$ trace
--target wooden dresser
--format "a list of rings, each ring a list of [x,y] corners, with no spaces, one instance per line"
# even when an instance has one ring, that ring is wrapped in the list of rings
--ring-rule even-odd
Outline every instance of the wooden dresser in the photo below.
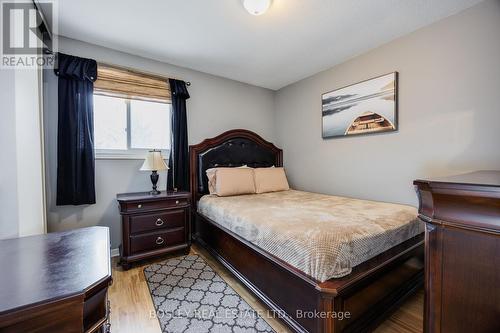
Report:
[[[427,180],[418,180],[414,181],[419,197],[419,216],[426,224],[426,267],[424,328],[425,332],[476,332],[500,332],[500,171],[480,171],[446,178]]]
[[[3,270],[0,274],[0,332],[5,333],[53,333],[57,332],[72,333],[80,333],[107,332],[108,305],[107,290],[111,282],[110,245],[108,227],[92,227],[69,231],[0,241],[0,266]]]
[[[131,263],[140,260],[154,257],[181,250],[188,252],[191,244],[190,221],[190,200],[191,194],[187,192],[164,192],[158,195],[152,195],[147,192],[118,194],[117,199],[119,203],[122,220],[122,244],[120,248],[120,263],[124,269],[129,269]]]

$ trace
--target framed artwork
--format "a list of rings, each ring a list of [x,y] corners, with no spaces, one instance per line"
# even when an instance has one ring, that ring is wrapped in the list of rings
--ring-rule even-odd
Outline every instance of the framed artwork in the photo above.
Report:
[[[397,104],[398,72],[393,72],[388,74],[367,80],[326,93],[322,94],[322,138],[340,137],[393,131],[397,131]]]

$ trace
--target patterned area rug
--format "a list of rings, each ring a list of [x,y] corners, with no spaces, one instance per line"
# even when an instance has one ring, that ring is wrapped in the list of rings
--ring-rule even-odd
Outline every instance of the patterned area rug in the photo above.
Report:
[[[275,332],[260,315],[252,308],[198,255],[187,255],[148,266],[143,270],[149,287],[156,310],[156,315],[159,320],[163,333],[186,332],[199,333],[207,332],[214,333],[225,333],[236,332],[240,333],[267,332]]]

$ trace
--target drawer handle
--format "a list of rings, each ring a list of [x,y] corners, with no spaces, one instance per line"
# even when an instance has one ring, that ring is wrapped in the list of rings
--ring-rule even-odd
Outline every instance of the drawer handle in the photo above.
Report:
[[[160,245],[164,243],[164,239],[162,237],[158,237],[156,240],[156,244]]]
[[[155,223],[156,226],[162,226],[164,223],[164,221],[160,218],[158,218]]]
[[[179,200],[176,200],[175,203],[177,205],[180,203]]]
[[[142,208],[142,204],[138,204],[137,207],[138,208]]]

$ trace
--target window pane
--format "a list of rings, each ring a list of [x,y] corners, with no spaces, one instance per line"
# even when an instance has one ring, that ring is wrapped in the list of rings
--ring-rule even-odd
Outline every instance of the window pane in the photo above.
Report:
[[[126,100],[120,98],[97,95],[94,95],[94,125],[95,147],[97,149],[118,149],[127,150],[127,109]]]
[[[170,104],[131,100],[131,107],[130,111],[131,121],[131,148],[138,149],[169,149],[170,143]]]

